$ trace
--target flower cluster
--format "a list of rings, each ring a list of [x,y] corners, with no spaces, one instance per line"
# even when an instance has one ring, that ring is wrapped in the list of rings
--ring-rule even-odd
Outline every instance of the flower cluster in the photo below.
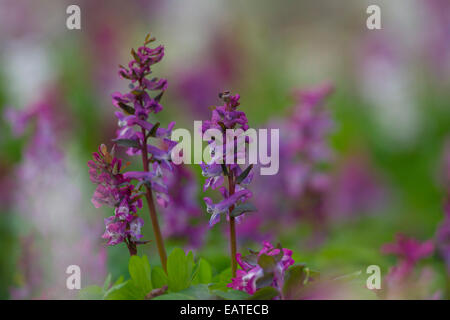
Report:
[[[167,80],[147,77],[152,73],[151,66],[160,61],[164,55],[164,46],[153,48],[147,46],[156,39],[147,36],[143,45],[136,50],[132,49],[131,54],[133,58],[126,67],[119,66],[119,77],[132,81],[129,85],[130,91],[124,94],[116,92],[112,95],[113,103],[120,111],[115,112],[119,126],[116,137],[113,141],[120,146],[127,147],[127,155],[141,155],[144,171],[132,171],[121,173],[122,161],[114,157],[114,153],[108,153],[105,146],[101,146],[98,153],[94,153],[94,161],[89,161],[91,180],[98,185],[93,198],[94,205],[98,207],[103,204],[115,207],[115,215],[105,219],[106,231],[102,238],[108,239],[108,245],[114,245],[122,242],[126,243],[131,255],[136,254],[136,244],[147,243],[140,240],[143,220],[137,216],[137,209],[142,207],[141,196],[145,195],[149,206],[150,214],[160,257],[164,268],[166,263],[165,251],[158,223],[152,195],[155,194],[157,203],[163,207],[167,206],[169,202],[168,190],[162,169],[172,170],[171,151],[177,143],[169,139],[175,123],[171,122],[167,129],[160,127],[160,123],[150,123],[149,118],[150,114],[159,112],[163,109],[160,101],[167,87]],[[131,184],[134,179],[138,181],[136,185]],[[150,144],[149,139],[153,139],[156,143]],[[143,186],[147,192],[139,191]],[[150,94],[157,91],[155,95]]]
[[[239,252],[236,256],[238,263],[242,269],[237,270],[236,276],[227,286],[236,290],[244,291],[250,294],[254,294],[256,290],[266,286],[271,286],[276,288],[280,293],[284,283],[284,276],[287,269],[294,264],[294,260],[292,258],[292,251],[288,249],[282,248],[279,244],[276,248],[270,243],[264,240],[263,247],[259,252],[250,251],[250,254],[243,257]]]
[[[165,208],[169,201],[167,188],[164,182],[162,169],[172,170],[171,151],[177,143],[169,139],[175,123],[171,122],[167,128],[161,128],[159,123],[150,123],[149,118],[150,113],[159,113],[163,108],[160,101],[167,87],[167,80],[154,77],[149,80],[148,76],[152,73],[151,66],[160,61],[164,55],[164,46],[150,48],[146,46],[155,40],[148,35],[145,40],[144,45],[131,52],[133,59],[129,62],[128,67],[120,66],[119,73],[120,77],[130,80],[130,91],[124,94],[116,92],[112,95],[114,105],[122,111],[115,112],[119,127],[115,141],[118,145],[125,146],[129,155],[143,155],[144,172],[135,172],[126,174],[128,178],[137,180],[150,186],[155,193],[158,203]],[[147,143],[149,138],[153,138],[157,141],[154,145]],[[158,92],[152,97],[151,92]],[[153,164],[149,169],[149,162]]]
[[[90,177],[91,181],[98,185],[92,198],[93,205],[98,208],[104,205],[114,208],[114,215],[105,219],[106,230],[102,237],[107,240],[107,245],[115,245],[122,242],[126,242],[128,246],[138,242],[142,238],[141,231],[143,220],[137,216],[137,209],[142,207],[141,193],[137,191],[128,178],[121,172],[122,168],[122,160],[114,157],[114,149],[109,153],[105,145],[100,145],[98,152],[93,153],[93,159],[88,162]]]
[[[253,179],[252,164],[243,170],[237,162],[243,157],[242,153],[236,152],[238,144],[240,139],[235,137],[233,146],[227,146],[227,129],[240,129],[242,134],[249,128],[247,118],[245,112],[237,110],[239,103],[240,95],[232,95],[228,92],[223,92],[219,96],[225,103],[214,108],[211,119],[203,122],[202,129],[203,134],[209,129],[216,129],[222,133],[222,142],[218,143],[215,139],[209,140],[209,145],[211,152],[211,161],[208,163],[201,163],[202,175],[207,178],[203,187],[204,192],[209,188],[214,189],[218,188],[223,198],[223,200],[215,204],[209,197],[205,197],[204,200],[207,206],[207,212],[211,214],[210,223],[210,227],[220,221],[220,216],[234,209],[236,210],[232,217],[238,217],[245,212],[254,211],[254,207],[248,203],[244,204],[248,199],[252,197],[252,193],[245,188]],[[227,165],[227,158],[230,152],[234,152],[233,163]],[[224,177],[228,177],[228,189],[223,186],[224,182]],[[249,139],[243,138],[244,143],[248,143]],[[238,208],[239,203],[243,204]]]
[[[385,284],[381,294],[386,298],[390,298],[398,299],[407,295],[415,295],[415,298],[424,298],[425,295],[430,295],[426,292],[431,280],[432,274],[431,270],[427,268],[423,269],[420,275],[415,274],[415,268],[420,260],[431,256],[434,251],[434,245],[431,239],[422,243],[413,238],[409,238],[401,234],[396,234],[396,242],[383,245],[381,249],[383,254],[391,254],[396,255],[399,259],[396,266],[392,267],[385,279]]]
[[[283,141],[281,153],[286,161],[286,169],[283,178],[286,184],[286,191],[289,195],[298,196],[308,192],[310,189],[321,193],[328,185],[330,178],[317,168],[321,163],[329,161],[331,155],[331,151],[328,146],[326,138],[330,131],[333,124],[328,113],[323,107],[324,101],[333,91],[333,87],[330,84],[325,84],[309,90],[301,90],[295,93],[297,104],[291,117],[285,125],[281,139]]]
[[[329,112],[324,108],[326,100],[333,91],[333,86],[329,84],[323,84],[307,89],[294,91],[295,104],[290,116],[283,119],[273,120],[265,127],[279,129],[280,135],[279,155],[280,163],[280,172],[274,176],[255,176],[255,201],[258,205],[258,215],[254,215],[242,222],[238,229],[242,236],[253,239],[258,239],[263,229],[273,230],[276,225],[281,228],[290,225],[300,217],[312,220],[319,227],[327,214],[326,198],[331,184],[331,178],[327,172],[322,169],[324,163],[329,165],[332,153],[326,141],[333,125]],[[266,221],[270,221],[270,226],[267,225]],[[269,235],[263,238],[268,239]],[[270,189],[266,186],[270,184]]]
[[[10,123],[14,135],[21,138],[24,143],[22,150],[21,160],[14,166],[8,166],[8,181],[2,187],[13,191],[8,197],[11,207],[29,226],[18,234],[17,245],[21,252],[18,262],[16,273],[21,277],[20,288],[13,287],[10,291],[11,297],[18,299],[74,299],[74,294],[56,284],[64,280],[64,275],[58,272],[62,266],[72,264],[75,260],[85,273],[83,281],[96,282],[104,278],[106,272],[104,248],[98,248],[98,234],[102,228],[102,222],[88,222],[90,211],[84,204],[78,168],[68,163],[69,159],[64,147],[67,146],[67,118],[62,112],[65,108],[66,102],[61,95],[62,90],[56,83],[40,88],[41,96],[36,101],[21,108],[4,108],[4,119]],[[9,203],[2,202],[3,208]],[[51,278],[55,281],[44,281]],[[3,174],[6,168],[2,166]],[[2,188],[3,198],[5,193]]]

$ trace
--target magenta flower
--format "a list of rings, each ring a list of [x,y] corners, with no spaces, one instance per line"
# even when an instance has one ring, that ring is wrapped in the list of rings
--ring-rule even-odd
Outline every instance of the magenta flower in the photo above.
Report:
[[[386,282],[393,284],[405,281],[411,274],[418,261],[431,255],[434,250],[434,245],[430,240],[423,243],[421,243],[412,238],[407,238],[401,234],[396,234],[397,242],[383,245],[381,250],[383,254],[393,254],[398,256],[399,260],[396,266],[392,267],[386,277]]]
[[[222,189],[224,194],[225,199],[216,204],[214,204],[210,198],[206,197],[205,196],[204,200],[207,206],[207,212],[211,214],[210,223],[210,227],[220,221],[220,214],[226,214],[229,210],[229,208],[239,202],[244,202],[252,196],[251,192],[247,190],[242,190],[237,192],[230,196],[228,196],[226,189]]]
[[[323,239],[323,227],[329,213],[328,199],[333,180],[327,169],[333,162],[333,153],[327,141],[333,127],[333,123],[330,115],[326,108],[326,101],[333,91],[333,86],[329,84],[322,84],[314,87],[294,92],[295,104],[287,118],[271,121],[267,127],[280,130],[279,174],[271,176],[255,176],[254,191],[255,203],[258,203],[258,214],[244,220],[239,227],[239,232],[245,237],[252,239],[260,239],[261,233],[266,229],[283,228],[296,222],[300,219],[312,221],[315,231],[313,235],[314,245]],[[267,235],[262,239],[268,239]]]
[[[202,175],[207,178],[203,187],[204,192],[209,188],[214,189],[220,188],[222,195],[224,199],[215,205],[209,197],[203,198],[207,206],[207,211],[212,215],[210,221],[210,226],[212,226],[220,220],[220,214],[225,213],[232,207],[244,202],[250,198],[252,193],[244,188],[251,182],[253,175],[249,166],[244,172],[238,164],[226,164],[226,153],[222,152],[222,159],[213,158],[212,162],[207,164],[204,163],[200,164],[202,171]],[[213,111],[211,120],[203,121],[202,131],[204,132],[209,129],[217,129],[223,132],[223,150],[227,150],[225,132],[226,129],[236,129],[240,128],[244,131],[249,128],[248,121],[244,112],[235,110],[239,105],[239,95],[231,95],[228,91],[219,95],[224,101],[224,105],[215,107]],[[228,190],[221,188],[225,180],[224,177],[228,177],[229,181]],[[217,148],[215,141],[210,141],[209,145],[212,151]],[[221,160],[224,165],[220,164],[217,160]],[[241,179],[237,179],[240,175]]]
[[[297,196],[302,193],[308,188],[308,184],[316,180],[314,176],[322,174],[317,169],[318,164],[329,161],[331,155],[331,151],[327,144],[326,137],[329,134],[333,124],[328,113],[323,107],[325,99],[333,92],[333,87],[327,84],[307,90],[296,91],[295,95],[298,102],[291,117],[285,125],[285,136],[282,137],[284,147],[282,151],[289,163],[284,177],[287,184],[287,193]],[[302,161],[295,160],[302,159]]]
[[[2,168],[3,174],[7,173],[9,183],[7,188],[15,190],[11,195],[11,208],[30,226],[20,232],[27,232],[26,239],[16,244],[21,250],[16,272],[24,280],[17,283],[20,287],[11,290],[11,297],[17,299],[30,299],[55,298],[59,299],[74,298],[74,293],[56,284],[65,282],[65,275],[60,273],[61,267],[77,263],[84,272],[83,281],[96,282],[103,280],[106,272],[104,248],[98,248],[98,235],[101,231],[102,222],[96,223],[88,222],[87,216],[91,212],[83,205],[82,182],[78,178],[78,170],[68,165],[64,147],[67,147],[65,117],[61,113],[65,106],[60,94],[60,87],[44,88],[42,98],[20,110],[12,109],[5,109],[15,134],[20,135],[25,134],[23,141],[27,141],[23,148],[21,161],[14,167]],[[50,278],[54,281],[45,281]]]
[[[280,292],[281,292],[284,282],[284,276],[287,269],[294,264],[294,260],[292,258],[292,250],[281,248],[281,246],[274,247],[271,243],[264,241],[263,244],[263,248],[257,253],[252,251],[250,255],[243,257],[239,252],[236,256],[237,262],[243,270],[237,270],[236,277],[232,278],[232,282],[226,286],[238,290],[244,291],[250,294],[254,294],[256,290],[268,285],[274,287]]]
[[[385,254],[392,254],[396,255],[403,260],[411,264],[414,264],[421,259],[425,258],[431,255],[434,250],[434,246],[431,240],[421,243],[413,238],[408,238],[402,234],[396,234],[396,242],[383,245],[381,251]]]
[[[118,144],[128,148],[127,153],[130,155],[135,155],[142,154],[142,150],[146,150],[149,155],[149,160],[165,169],[172,170],[170,154],[176,143],[169,139],[175,122],[171,122],[166,129],[161,127],[159,123],[153,123],[148,120],[149,114],[160,112],[163,108],[160,101],[167,87],[167,80],[155,78],[150,79],[146,78],[152,73],[151,66],[161,60],[164,55],[164,49],[161,45],[153,49],[146,46],[155,40],[147,36],[144,46],[139,47],[137,51],[133,50],[131,52],[134,59],[129,62],[128,68],[120,66],[119,73],[120,76],[131,81],[130,87],[130,91],[124,94],[116,92],[112,95],[114,105],[123,112],[115,112],[118,122],[119,129],[117,130],[116,137],[114,141]],[[150,136],[159,140],[158,145],[151,145],[147,143]],[[153,97],[149,93],[153,91],[159,92]]]
[[[204,121],[202,125],[202,131],[203,133],[210,129],[214,129],[219,130],[222,134],[222,145],[218,145],[218,141],[212,140],[208,142],[212,158],[210,163],[201,163],[202,174],[207,178],[203,188],[205,192],[210,186],[212,190],[219,188],[222,195],[223,199],[214,205],[213,200],[205,196],[204,200],[207,206],[207,212],[211,214],[210,223],[210,227],[219,222],[221,214],[225,214],[229,222],[230,230],[230,241],[231,255],[232,275],[236,276],[237,264],[235,260],[236,252],[236,232],[235,225],[236,217],[238,222],[242,218],[241,215],[247,212],[256,211],[256,208],[246,201],[253,195],[250,191],[246,190],[246,186],[252,181],[252,164],[243,170],[237,163],[237,159],[242,159],[240,153],[234,154],[234,163],[227,163],[227,152],[242,148],[237,148],[238,139],[233,140],[233,146],[227,146],[227,129],[241,129],[243,132],[249,129],[247,117],[244,112],[238,110],[240,95],[233,95],[229,92],[224,92],[218,95],[223,100],[224,104],[220,106],[215,107],[212,113],[211,120]],[[228,182],[227,187],[222,186],[225,180]],[[243,139],[244,143],[249,143],[248,139]]]
[[[382,208],[387,201],[387,195],[386,188],[383,181],[365,158],[359,155],[352,155],[345,158],[337,168],[327,198],[327,216],[330,222],[355,217],[358,215],[366,213],[368,214]]]
[[[206,191],[208,188],[215,189],[222,185],[224,180],[223,173],[222,165],[213,163],[209,165],[204,164],[206,163],[201,163],[200,165],[202,169],[202,175],[207,178],[203,187],[203,191]]]
[[[131,255],[136,254],[136,244],[146,243],[138,240],[141,236],[140,231],[144,221],[136,216],[136,206],[142,207],[141,196],[145,196],[149,209],[157,247],[163,269],[166,270],[167,257],[154,203],[154,194],[158,204],[163,207],[167,206],[170,200],[163,170],[172,170],[171,151],[177,143],[169,139],[175,123],[171,122],[166,129],[161,127],[159,122],[153,123],[149,121],[149,115],[159,113],[163,108],[160,102],[167,87],[167,80],[154,77],[148,77],[152,72],[151,67],[162,59],[164,55],[164,46],[153,48],[147,46],[156,39],[147,36],[143,45],[136,50],[132,49],[131,54],[133,58],[126,67],[119,66],[119,77],[130,80],[130,91],[125,93],[116,92],[112,95],[113,103],[122,112],[115,112],[119,128],[113,141],[118,145],[126,147],[128,155],[140,155],[144,170],[120,173],[121,162],[105,152],[101,155],[94,155],[98,163],[90,163],[92,170],[100,170],[99,174],[91,173],[92,182],[99,184],[93,199],[95,205],[107,204],[116,206],[116,215],[111,219],[106,219],[107,229],[103,237],[108,239],[108,244],[112,245],[125,241],[129,249]],[[154,144],[149,144],[149,138],[153,138]],[[137,179],[136,186],[130,183]],[[143,187],[145,191],[138,191]],[[110,158],[100,159],[105,156]]]
[[[433,276],[432,271],[428,268],[423,268],[419,274],[416,270],[419,260],[429,257],[434,251],[434,245],[431,239],[422,243],[413,238],[408,238],[401,234],[396,234],[396,242],[383,245],[381,249],[382,253],[387,254],[395,254],[398,258],[397,265],[391,268],[385,278],[380,295],[385,298],[390,299],[398,299],[408,297],[415,299],[428,299],[436,295],[429,292],[429,286]]]
[[[121,173],[122,167],[122,160],[114,157],[114,150],[109,153],[104,145],[99,147],[99,151],[93,154],[94,159],[88,162],[90,177],[91,181],[97,185],[92,200],[94,206],[98,208],[104,205],[115,208],[114,215],[105,219],[106,230],[102,237],[107,240],[107,245],[114,245],[125,242],[130,250],[134,250],[137,242],[142,237],[140,231],[143,224],[143,220],[137,216],[137,209],[142,207],[141,193],[130,183],[131,179],[125,176]]]

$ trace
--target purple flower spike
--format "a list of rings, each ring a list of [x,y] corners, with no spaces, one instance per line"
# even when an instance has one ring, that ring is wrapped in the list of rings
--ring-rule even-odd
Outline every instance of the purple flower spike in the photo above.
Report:
[[[229,211],[232,207],[244,202],[252,196],[252,193],[245,188],[251,181],[253,177],[253,172],[251,172],[251,166],[246,172],[246,176],[238,181],[237,179],[247,168],[242,169],[238,164],[226,164],[227,153],[237,148],[227,148],[226,143],[226,129],[240,129],[245,132],[249,127],[247,118],[244,112],[236,110],[240,103],[240,95],[233,95],[229,92],[223,92],[219,96],[225,103],[220,106],[216,106],[212,113],[211,120],[204,121],[202,127],[202,133],[209,129],[218,129],[223,133],[222,140],[224,142],[222,146],[218,146],[215,140],[208,141],[209,147],[213,156],[210,163],[201,163],[202,174],[206,179],[203,188],[203,192],[210,188],[214,190],[219,189],[224,199],[215,205],[209,197],[203,198],[207,207],[207,212],[211,214],[210,223],[210,227],[220,221],[220,215]],[[228,189],[232,188],[232,192],[223,188],[224,181],[228,181]],[[217,147],[223,148],[222,152],[215,152]],[[237,216],[235,221],[239,222],[243,216]],[[244,143],[249,143],[247,138]],[[241,157],[238,153],[237,158]]]
[[[161,99],[168,86],[167,80],[149,76],[152,72],[151,67],[162,59],[164,55],[164,46],[153,48],[147,46],[155,40],[147,35],[143,45],[136,50],[131,50],[132,59],[127,65],[119,67],[119,76],[130,81],[128,93],[113,92],[112,96],[112,103],[117,109],[115,115],[118,121],[118,129],[114,141],[116,145],[126,147],[126,153],[131,156],[138,155],[142,156],[143,171],[136,171],[122,172],[122,161],[114,157],[114,152],[108,153],[105,146],[101,146],[98,153],[94,153],[94,160],[89,162],[91,181],[98,185],[91,202],[97,207],[107,205],[114,208],[114,215],[105,220],[106,231],[102,238],[108,239],[108,245],[114,245],[122,242],[126,243],[131,256],[137,254],[137,244],[143,244],[141,232],[143,221],[137,214],[137,208],[142,208],[142,202],[141,197],[145,196],[148,202],[152,223],[158,224],[156,211],[153,204],[154,198],[161,207],[167,207],[170,201],[163,169],[172,171],[171,152],[177,143],[169,139],[176,122],[170,122],[167,128],[161,127],[159,122],[153,123],[149,121],[150,114],[162,111]],[[156,243],[163,268],[166,268],[166,258],[164,245],[159,225],[154,226]],[[148,143],[150,138],[157,142],[153,145]],[[143,186],[146,192],[140,191]]]
[[[91,200],[96,208],[101,207],[103,205],[114,207],[114,215],[105,219],[106,230],[102,237],[107,240],[107,245],[115,245],[125,241],[130,236],[133,240],[142,238],[140,232],[143,221],[137,215],[137,209],[142,207],[142,201],[139,197],[140,194],[130,182],[132,178],[137,178],[138,175],[143,173],[130,172],[125,174],[121,174],[122,164],[122,160],[114,157],[114,150],[108,152],[105,145],[101,145],[96,153],[92,154],[94,159],[88,162],[90,177],[91,181],[98,185]]]

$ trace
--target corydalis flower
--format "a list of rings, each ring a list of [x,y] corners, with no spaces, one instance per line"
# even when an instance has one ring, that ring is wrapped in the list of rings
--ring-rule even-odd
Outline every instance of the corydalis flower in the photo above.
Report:
[[[332,152],[327,143],[327,138],[332,129],[333,124],[329,113],[325,107],[327,99],[333,91],[333,86],[329,84],[322,84],[308,89],[298,90],[294,92],[295,103],[288,117],[272,121],[266,127],[280,130],[279,174],[271,176],[256,176],[254,186],[255,201],[258,205],[258,214],[246,219],[239,227],[238,231],[248,238],[258,239],[264,229],[285,228],[286,224],[291,225],[298,222],[299,217],[313,221],[315,229],[314,240],[322,236],[322,226],[327,214],[326,200],[330,187],[331,177],[324,169],[331,161]]]
[[[143,220],[137,216],[137,209],[142,207],[141,193],[136,190],[134,186],[130,183],[130,179],[121,173],[122,167],[122,160],[114,157],[114,149],[109,153],[105,145],[100,145],[98,152],[93,153],[94,160],[88,162],[90,177],[91,181],[98,185],[92,198],[93,205],[98,208],[104,205],[114,208],[114,215],[105,219],[106,230],[102,237],[107,240],[107,245],[115,245],[124,242],[128,245],[132,245],[142,238],[140,230],[143,224]]]
[[[160,101],[167,87],[167,80],[154,77],[150,79],[146,78],[152,73],[151,66],[160,61],[164,55],[164,46],[159,46],[153,49],[146,46],[155,40],[148,35],[143,46],[131,51],[133,59],[128,63],[128,67],[120,66],[119,71],[120,77],[130,80],[130,91],[124,94],[117,92],[113,94],[113,104],[122,111],[115,112],[118,121],[119,129],[114,141],[119,145],[127,147],[127,154],[132,155],[142,154],[144,163],[144,173],[131,172],[126,174],[127,178],[139,180],[141,184],[145,184],[155,192],[158,204],[164,207],[168,205],[169,199],[167,187],[164,182],[162,169],[172,170],[171,152],[177,143],[169,139],[175,123],[171,122],[167,128],[161,128],[159,123],[152,123],[147,119],[151,113],[159,113],[163,108]],[[150,137],[157,141],[153,146],[147,142]],[[147,162],[152,163],[151,172],[146,168]],[[150,94],[156,92],[154,96]]]
[[[287,184],[287,193],[298,196],[309,186],[318,184],[317,180],[323,180],[321,172],[317,172],[317,165],[330,159],[331,151],[327,144],[326,138],[332,127],[332,122],[328,113],[323,107],[325,99],[333,92],[333,86],[326,84],[307,90],[300,90],[295,93],[297,104],[292,115],[289,120],[285,125],[282,149],[285,159],[289,161],[284,178]]]
[[[211,214],[210,223],[210,227],[220,221],[220,214],[226,214],[230,207],[234,205],[239,201],[244,202],[252,196],[252,193],[249,191],[244,189],[237,192],[230,196],[225,188],[221,188],[221,192],[224,197],[224,199],[215,205],[210,198],[206,197],[205,196],[204,200],[207,206],[207,213]]]
[[[425,258],[431,255],[434,249],[434,246],[431,240],[421,243],[413,238],[408,238],[402,234],[396,234],[396,242],[383,245],[382,250],[383,254],[392,254],[396,255],[404,261],[412,265],[421,259]]]
[[[415,299],[420,298],[428,298],[431,296],[427,289],[432,277],[432,273],[430,269],[424,268],[419,275],[414,272],[419,260],[429,257],[434,251],[434,245],[431,239],[422,243],[413,238],[408,238],[401,234],[397,234],[396,238],[396,242],[383,245],[381,249],[382,253],[387,254],[395,254],[399,259],[396,266],[392,267],[385,279],[385,283],[381,293],[382,296],[389,299],[391,298],[398,299],[406,296],[410,296]]]
[[[327,217],[330,222],[347,218],[352,218],[360,214],[376,212],[375,210],[380,209],[387,199],[386,186],[364,155],[352,155],[345,158],[337,168],[336,173],[333,178],[332,184],[326,200],[327,206]]]
[[[172,170],[171,152],[176,143],[169,139],[174,122],[170,123],[167,129],[160,127],[160,122],[152,123],[148,119],[150,114],[160,112],[163,108],[160,101],[167,87],[167,79],[147,78],[152,73],[151,66],[160,61],[164,55],[164,47],[160,46],[153,48],[147,46],[156,39],[147,36],[143,45],[136,50],[132,49],[131,53],[133,58],[126,67],[119,66],[119,77],[130,80],[130,91],[124,94],[117,92],[112,95],[114,106],[121,110],[115,113],[120,127],[114,140],[117,145],[126,147],[128,155],[140,155],[144,170],[124,173],[120,173],[121,161],[113,163],[114,159],[106,159],[106,165],[114,165],[107,171],[113,173],[114,177],[106,177],[107,181],[116,179],[115,175],[120,174],[118,179],[125,179],[123,189],[129,191],[128,197],[124,202],[122,198],[122,189],[100,187],[97,194],[98,198],[109,203],[124,203],[124,207],[116,212],[115,218],[105,220],[107,227],[104,237],[108,239],[108,244],[112,245],[125,241],[132,256],[137,253],[136,244],[146,243],[138,240],[141,236],[140,232],[143,222],[137,215],[131,219],[127,219],[129,214],[136,214],[134,203],[136,198],[140,207],[141,201],[132,193],[144,186],[146,192],[142,192],[147,201],[157,247],[163,269],[166,270],[167,257],[154,203],[153,193],[159,205],[166,207],[169,202],[168,189],[164,180],[163,169]],[[136,186],[131,184],[131,180],[137,180]],[[152,144],[148,143],[150,138],[156,142]],[[100,163],[105,166],[105,161]]]
[[[16,134],[21,135],[26,132],[28,138],[23,150],[22,159],[16,168],[10,168],[10,175],[14,182],[14,190],[20,190],[12,199],[14,203],[14,211],[21,215],[32,228],[25,228],[30,235],[22,245],[26,269],[19,265],[17,272],[23,274],[25,282],[21,282],[19,291],[11,292],[15,297],[23,299],[75,298],[74,294],[56,284],[66,281],[64,275],[59,272],[62,266],[77,264],[85,271],[84,280],[96,282],[105,278],[104,250],[98,250],[98,237],[94,234],[99,234],[101,229],[99,224],[87,223],[86,214],[91,213],[84,206],[81,191],[83,187],[78,168],[69,165],[64,148],[68,142],[64,124],[66,119],[59,111],[64,110],[65,105],[59,94],[58,88],[45,88],[43,97],[28,107],[21,110],[5,110]],[[30,240],[33,244],[32,248],[27,248]],[[45,279],[54,279],[46,282]],[[45,262],[45,267],[41,264]]]
[[[244,112],[238,110],[240,95],[232,95],[228,92],[223,92],[219,96],[224,102],[224,104],[213,109],[211,120],[204,121],[202,125],[202,131],[203,133],[210,129],[216,129],[222,132],[222,137],[223,145],[217,145],[217,141],[213,140],[209,141],[212,158],[210,162],[201,164],[202,172],[203,176],[207,178],[203,188],[205,192],[208,188],[215,189],[219,188],[223,198],[223,200],[214,205],[213,200],[205,196],[204,200],[207,206],[207,212],[211,214],[210,223],[210,227],[220,221],[220,215],[230,213],[234,208],[236,213],[232,217],[237,217],[246,212],[255,211],[255,208],[250,203],[244,204],[253,194],[245,188],[252,180],[253,174],[251,173],[252,165],[243,170],[236,162],[242,155],[238,153],[234,155],[234,164],[227,164],[227,153],[230,150],[236,150],[236,144],[239,139],[236,138],[233,143],[235,148],[227,147],[226,129],[240,129],[243,133],[249,128],[247,118]],[[223,185],[226,176],[228,183],[228,191]],[[248,143],[248,139],[244,139],[244,143]]]
[[[287,269],[294,264],[294,260],[292,258],[292,251],[288,249],[282,248],[279,244],[276,248],[270,243],[264,240],[263,247],[259,252],[251,252],[251,254],[244,257],[239,253],[236,256],[238,263],[242,269],[237,270],[236,276],[227,286],[236,290],[244,291],[250,294],[254,294],[256,290],[266,286],[271,286],[276,288],[280,293],[284,283],[284,276]]]

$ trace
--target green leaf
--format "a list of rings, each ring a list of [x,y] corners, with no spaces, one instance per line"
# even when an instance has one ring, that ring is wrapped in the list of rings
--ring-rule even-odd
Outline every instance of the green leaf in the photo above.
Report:
[[[258,253],[252,253],[242,257],[241,259],[245,262],[253,266],[256,266],[258,262]]]
[[[140,146],[138,142],[134,140],[130,139],[114,139],[113,141],[117,144],[121,146],[128,147],[136,148],[140,148]]]
[[[108,299],[106,298],[114,291],[119,289],[125,284],[123,276],[120,276],[116,282],[107,290],[105,290],[104,297],[104,299]]]
[[[247,293],[242,291],[231,289],[227,291],[218,290],[214,290],[213,293],[214,294],[217,296],[226,300],[243,300],[248,299],[252,296]]]
[[[118,104],[121,109],[126,113],[131,115],[135,113],[135,109],[132,107],[124,103],[120,102]]]
[[[157,96],[155,96],[154,100],[158,102],[160,102],[161,99],[164,93],[164,91],[160,92]]]
[[[83,300],[99,300],[103,299],[103,295],[104,295],[103,289],[99,286],[95,285],[91,285],[81,289],[78,295],[78,299]]]
[[[299,296],[307,280],[307,274],[306,269],[304,265],[298,265],[290,267],[286,272],[284,284],[283,289],[283,294],[286,299],[294,299]]]
[[[103,287],[103,291],[105,291],[105,292],[109,289],[111,282],[111,280],[112,276],[110,272],[107,276],[107,278],[105,280]]]
[[[169,290],[175,292],[180,291],[188,287],[189,285],[190,276],[188,272],[188,263],[187,258],[183,250],[179,248],[175,248],[169,256],[167,262],[168,282]]]
[[[124,282],[124,277],[122,276],[120,276],[115,282],[112,287],[116,286]]]
[[[241,215],[245,213],[252,212],[256,212],[257,210],[257,209],[252,203],[248,202],[244,203],[242,203],[236,206],[233,211],[232,210],[231,216],[236,217]]]
[[[106,294],[104,298],[106,300],[141,300],[145,299],[145,295],[142,290],[142,288],[136,287],[132,279],[122,283],[115,287]]]
[[[237,184],[243,183],[242,182],[248,175],[253,167],[253,164],[251,164],[242,172],[241,173],[237,178],[236,181]]]
[[[194,285],[189,287],[185,289],[180,292],[179,293],[187,295],[195,298],[201,300],[208,300],[213,298],[214,296],[213,295],[206,284],[197,284],[199,285]]]
[[[187,263],[187,267],[189,279],[192,279],[192,273],[194,265],[194,257],[192,251],[189,251],[186,259]]]
[[[264,272],[272,272],[276,266],[276,262],[274,258],[274,257],[264,254],[262,254],[258,259],[258,265],[263,268]]]
[[[133,48],[131,51],[131,53],[132,55],[135,60],[139,63],[141,62],[140,58],[137,54]]]
[[[212,278],[212,270],[210,265],[207,261],[202,258],[201,257],[197,265],[198,266],[194,275],[192,282],[192,284],[208,284],[211,282]]]
[[[245,203],[243,203],[236,206],[231,213],[230,216],[235,217],[236,217],[248,212],[253,212],[257,211],[256,207],[251,203],[247,202]]]
[[[273,272],[269,272],[267,273],[266,273],[261,277],[256,280],[256,288],[259,289],[265,287],[271,286],[271,285],[273,282],[274,277],[274,273]]]
[[[160,124],[158,121],[155,125],[154,124],[152,128],[149,132],[148,135],[152,137],[155,137],[156,135],[157,130],[160,126]]]
[[[174,292],[175,293],[170,293],[166,294],[156,297],[153,299],[151,300],[195,300],[195,297],[190,296],[185,294]]]
[[[224,176],[228,176],[228,170],[225,164],[221,164],[221,166]]]
[[[151,269],[148,260],[146,256],[140,257],[135,255],[130,258],[129,265],[129,272],[134,285],[139,288],[141,288],[144,295],[148,293],[152,290],[151,275]]]
[[[250,300],[270,300],[274,298],[279,295],[279,291],[272,287],[265,287],[256,291],[249,299]]]
[[[158,266],[154,267],[153,267],[151,272],[151,276],[153,287],[154,288],[161,288],[166,285],[168,285],[168,279],[166,274],[162,268]]]
[[[220,273],[219,277],[219,281],[222,282],[229,283],[231,282],[232,274],[231,268],[227,268]]]

